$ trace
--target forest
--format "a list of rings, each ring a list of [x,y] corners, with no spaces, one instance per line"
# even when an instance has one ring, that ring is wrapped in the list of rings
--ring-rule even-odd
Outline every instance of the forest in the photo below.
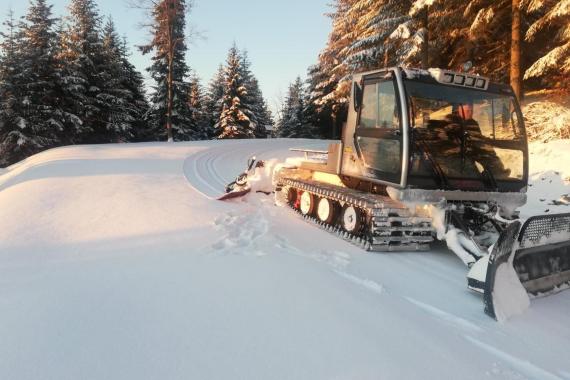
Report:
[[[246,51],[233,44],[213,78],[205,85],[186,62],[188,45],[187,24],[191,19],[191,5],[184,0],[162,0],[151,3],[148,14],[152,39],[144,46],[130,46],[127,40],[119,36],[112,19],[103,17],[95,0],[70,0],[67,15],[55,16],[48,0],[31,0],[25,16],[20,21],[12,13],[3,24],[0,47],[0,166],[7,166],[40,151],[61,145],[154,141],[185,141],[211,139],[285,137],[338,138],[345,114],[351,73],[397,65],[422,68],[437,67],[468,71],[511,84],[520,99],[532,92],[568,94],[570,87],[570,0],[474,0],[461,2],[454,0],[335,0],[328,15],[332,25],[327,43],[315,58],[316,63],[307,69],[305,81],[300,76],[292,81],[277,113],[273,115],[261,91]],[[152,56],[152,64],[147,70],[154,83],[149,89],[130,59],[132,48]]]

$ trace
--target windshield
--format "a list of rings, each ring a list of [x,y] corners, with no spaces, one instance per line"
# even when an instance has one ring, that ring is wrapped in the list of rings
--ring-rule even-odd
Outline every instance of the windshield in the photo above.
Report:
[[[493,184],[498,180],[522,180],[524,168],[524,130],[518,119],[514,99],[510,96],[458,87],[444,86],[407,80],[405,85],[409,99],[411,124],[417,146],[415,150],[424,154],[415,155],[411,163],[411,174],[431,176],[435,166],[440,175],[448,178],[477,179]]]

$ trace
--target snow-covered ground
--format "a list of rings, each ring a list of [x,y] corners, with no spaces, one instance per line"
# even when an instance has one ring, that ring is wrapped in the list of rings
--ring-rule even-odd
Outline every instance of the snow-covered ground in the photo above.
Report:
[[[282,159],[290,155],[289,147],[326,148],[326,142],[302,140],[262,140],[168,144],[105,145],[61,148],[38,154],[0,173],[0,379],[478,379],[570,379],[570,363],[568,359],[570,291],[532,301],[531,309],[501,325],[484,314],[481,297],[467,290],[463,263],[440,243],[430,252],[369,254],[299,219],[287,209],[275,207],[272,198],[258,193],[229,203],[210,200],[242,169],[248,156]],[[532,184],[529,205],[522,210],[524,215],[540,212],[570,212],[570,206],[549,204],[570,192],[570,140],[531,145]]]

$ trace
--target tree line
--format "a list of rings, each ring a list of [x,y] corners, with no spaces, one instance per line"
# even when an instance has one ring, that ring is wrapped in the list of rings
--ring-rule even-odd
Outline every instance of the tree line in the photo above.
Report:
[[[303,127],[293,134],[305,133],[332,138],[339,138],[341,126],[345,119],[350,88],[349,83],[351,73],[399,65],[423,68],[436,67],[462,71],[464,63],[471,62],[473,72],[490,77],[496,81],[510,83],[520,99],[526,91],[549,89],[570,92],[570,0],[335,0],[330,14],[332,29],[325,47],[320,53],[316,64],[310,67],[304,85],[304,113],[297,113],[298,126],[309,126],[310,131]],[[292,84],[286,99],[297,96],[297,85]],[[277,135],[288,136],[290,128],[284,128]],[[286,103],[280,113],[288,116]]]
[[[7,165],[44,149],[67,144],[167,140],[196,140],[216,138],[264,138],[274,122],[246,53],[234,45],[208,85],[204,86],[187,63],[186,17],[190,9],[185,0],[134,0],[147,11],[152,40],[140,49],[145,54],[151,54],[152,64],[147,70],[154,83],[148,96],[141,75],[130,62],[127,41],[118,36],[111,18],[103,19],[94,0],[70,0],[69,16],[59,19],[52,16],[52,7],[44,0],[32,0],[24,19],[16,21],[12,14],[5,23],[0,46],[0,165]],[[338,138],[346,115],[351,73],[389,66],[437,67],[461,70],[465,62],[472,62],[472,71],[502,82],[510,82],[520,98],[525,90],[548,89],[570,90],[570,0],[334,0],[331,13],[332,31],[315,64],[308,68],[306,81],[297,78],[289,87],[279,111],[273,134],[277,137],[315,137]]]
[[[71,0],[65,18],[53,17],[52,6],[45,0],[31,0],[26,15],[17,21],[11,11],[4,24],[0,46],[0,166],[6,166],[45,149],[72,144],[174,140],[183,141],[219,138],[265,138],[273,120],[251,67],[247,52],[231,47],[226,60],[206,89],[186,62],[185,18],[188,11],[184,0],[150,1],[150,27],[153,38],[147,45],[139,47],[143,54],[152,54],[152,64],[147,70],[154,83],[148,96],[142,74],[131,64],[127,40],[118,35],[112,18],[103,19],[94,0]]]

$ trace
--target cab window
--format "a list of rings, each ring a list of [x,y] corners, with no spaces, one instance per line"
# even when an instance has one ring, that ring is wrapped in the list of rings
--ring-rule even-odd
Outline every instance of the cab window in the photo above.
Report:
[[[363,91],[362,105],[360,115],[359,128],[372,128],[395,129],[400,129],[400,124],[394,85],[392,81],[384,81],[382,82],[365,84]]]

